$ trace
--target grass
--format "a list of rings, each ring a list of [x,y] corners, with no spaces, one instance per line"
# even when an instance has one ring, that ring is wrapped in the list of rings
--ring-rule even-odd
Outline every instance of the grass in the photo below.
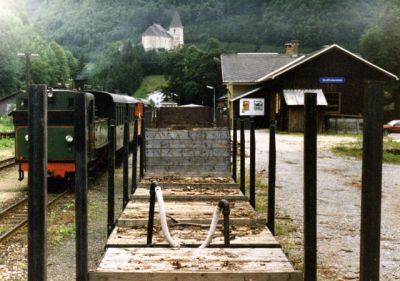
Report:
[[[328,136],[353,137],[359,137],[363,134],[359,133],[333,133],[327,132],[325,133],[318,133],[318,136]],[[286,135],[295,136],[299,136],[303,137],[304,135],[304,133],[298,132],[297,132],[277,131],[276,135]]]
[[[331,151],[336,155],[342,157],[352,157],[358,159],[362,159],[362,139],[360,136],[356,141],[352,142],[348,142],[339,144],[332,148]],[[383,162],[387,163],[400,164],[400,142],[393,141],[390,137],[384,137],[383,144]]]
[[[15,142],[14,138],[4,138],[0,139],[0,149],[3,149],[14,148],[14,144]]]
[[[3,234],[10,229],[10,225],[8,224],[2,224],[4,225],[0,225],[0,234]]]
[[[5,132],[14,131],[14,126],[11,117],[0,117],[0,132]]]
[[[8,157],[13,157],[15,153],[14,150],[14,145],[15,141],[14,138],[2,138],[4,139],[0,139],[0,160],[3,159],[10,158]]]
[[[55,210],[51,212],[49,220],[49,234],[50,240],[53,245],[58,245],[67,238],[72,237],[75,233],[75,205],[73,200],[68,200],[70,201],[64,203],[62,207]]]
[[[57,244],[64,240],[65,238],[73,236],[75,233],[75,223],[67,223],[69,224],[62,225],[58,225],[56,228],[52,241],[53,243]]]
[[[167,86],[167,82],[163,75],[152,75],[144,78],[141,85],[136,91],[133,95],[136,98],[146,98],[148,94],[156,90],[158,90],[165,86]]]

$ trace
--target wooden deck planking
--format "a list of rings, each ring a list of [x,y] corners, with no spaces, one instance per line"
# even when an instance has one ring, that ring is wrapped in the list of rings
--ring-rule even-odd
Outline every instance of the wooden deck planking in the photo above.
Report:
[[[230,201],[249,201],[248,197],[243,195],[239,189],[227,188],[220,188],[216,189],[208,188],[201,187],[193,188],[188,184],[185,188],[181,187],[176,188],[172,187],[171,188],[163,189],[163,196],[165,201],[217,201],[223,199]],[[150,196],[149,193],[149,189],[142,188],[138,188],[133,196],[131,194],[131,200],[148,201]]]
[[[160,184],[163,189],[163,190],[173,188],[187,188],[188,186],[194,189],[201,188],[207,188],[216,189],[222,188],[227,189],[225,188],[237,189],[239,188],[237,184],[235,183],[203,183],[199,182],[199,183],[194,182],[186,183],[179,182],[173,183],[165,182],[161,182]],[[141,182],[138,184],[138,188],[142,188],[149,189],[151,183],[149,182]]]
[[[265,247],[279,247],[279,244],[269,230],[264,226],[255,227],[241,226],[236,227],[232,226],[230,234],[231,239],[230,242],[233,245],[257,245]],[[130,228],[120,227],[116,227],[108,239],[107,246],[110,247],[122,245],[142,246],[145,247],[146,241],[147,227],[141,227]],[[169,229],[172,237],[182,245],[200,245],[207,236],[208,228],[203,228],[191,226],[170,226]],[[168,246],[168,244],[165,240],[160,227],[155,227],[153,234],[153,245],[160,246]],[[222,228],[220,228],[216,233],[211,245],[223,247],[224,243]]]
[[[297,281],[301,280],[301,272],[295,271],[281,249],[235,249],[231,248],[227,249],[196,249],[182,248],[177,250],[161,248],[136,248],[130,249],[108,248],[103,259],[103,260],[96,271],[90,273],[90,280],[102,281],[109,280],[150,280],[154,281],[161,280],[173,280],[178,281],[189,280],[193,281],[198,280],[250,280],[255,281],[276,280],[288,280]]]
[[[264,281],[302,281],[302,273],[295,270],[282,251],[279,244],[266,226],[266,218],[258,214],[248,203],[248,197],[243,195],[236,184],[228,177],[187,177],[165,176],[158,178],[148,177],[140,183],[138,188],[118,220],[117,226],[108,239],[106,252],[101,263],[96,271],[90,272],[90,281],[108,281],[112,280],[121,281],[133,280],[156,281]],[[181,249],[170,249],[164,238],[159,223],[157,201],[155,208],[155,221],[152,247],[146,247],[149,201],[149,188],[151,180],[158,180],[163,191],[169,228],[173,238],[181,244]],[[206,238],[213,211],[221,198],[227,199],[230,203],[231,211],[230,218],[231,241],[232,248],[224,248],[222,228],[223,217],[221,214],[218,228],[210,248],[204,249],[196,249]],[[195,226],[191,224],[200,224]]]
[[[168,218],[168,223],[172,225],[174,222],[187,223],[189,222],[203,224],[209,224],[211,221],[213,212],[219,200],[212,202],[202,202],[192,201],[188,202],[178,201],[180,202],[173,201],[165,202],[165,207]],[[230,221],[232,225],[249,225],[266,224],[266,218],[260,215],[250,206],[248,202],[236,201],[230,203],[231,212],[230,215]],[[147,225],[149,204],[148,202],[133,201],[129,202],[118,220],[117,225],[126,227],[133,226],[142,226]],[[156,215],[158,218],[158,203],[156,203]],[[155,225],[159,223],[159,219],[155,219]],[[219,222],[223,221],[222,215]]]
[[[149,189],[150,185],[152,181],[158,181],[164,191],[165,190],[171,188],[185,188],[189,187],[193,189],[202,188],[207,189],[207,188],[215,190],[222,188],[226,189],[227,188],[237,189],[239,188],[238,184],[234,182],[230,176],[224,176],[216,177],[215,175],[203,176],[190,176],[170,175],[166,176],[152,175],[147,174],[138,184],[138,188],[144,188]]]

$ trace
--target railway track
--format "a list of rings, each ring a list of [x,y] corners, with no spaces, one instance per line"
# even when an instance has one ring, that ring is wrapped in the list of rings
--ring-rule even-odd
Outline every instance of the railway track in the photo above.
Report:
[[[12,166],[16,163],[14,157],[10,157],[12,158],[3,159],[5,160],[0,160],[0,170]]]
[[[5,138],[14,138],[15,136],[15,132],[0,132],[0,139]]]
[[[28,198],[24,198],[10,206],[1,211],[0,212],[0,243],[4,242],[11,237],[16,233],[28,223],[28,215],[27,217],[28,209]],[[52,196],[49,200],[47,206],[49,208],[66,195],[69,191],[64,191],[63,193]]]

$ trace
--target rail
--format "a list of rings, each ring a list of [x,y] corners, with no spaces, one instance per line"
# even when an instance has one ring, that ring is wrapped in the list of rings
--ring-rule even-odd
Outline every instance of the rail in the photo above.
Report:
[[[12,158],[8,158],[6,159],[0,160],[0,170],[3,169],[7,168],[16,164],[15,159],[15,157],[10,157]]]
[[[14,138],[15,136],[15,132],[13,131],[11,132],[0,132],[0,139],[7,138]]]
[[[28,198],[23,198],[0,212],[0,219],[4,219],[8,216],[11,216],[11,223],[8,221],[7,225],[12,224],[13,226],[8,230],[0,236],[0,243],[3,243],[22,228],[27,225],[28,221],[27,218],[20,220],[17,218],[23,217],[27,217],[28,213],[27,208],[28,202]],[[68,191],[65,191],[49,201],[47,207],[49,208],[62,198],[68,194]],[[13,216],[13,212],[19,209],[23,209],[23,212]],[[18,220],[15,223],[14,220]]]

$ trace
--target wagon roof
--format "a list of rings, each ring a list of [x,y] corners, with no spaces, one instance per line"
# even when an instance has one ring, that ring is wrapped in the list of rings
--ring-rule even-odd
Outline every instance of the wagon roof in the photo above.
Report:
[[[122,103],[133,104],[138,102],[136,99],[125,94],[115,94],[107,92],[101,91],[90,91],[91,94],[92,92],[95,96],[98,95],[109,96],[115,104],[116,103]]]

